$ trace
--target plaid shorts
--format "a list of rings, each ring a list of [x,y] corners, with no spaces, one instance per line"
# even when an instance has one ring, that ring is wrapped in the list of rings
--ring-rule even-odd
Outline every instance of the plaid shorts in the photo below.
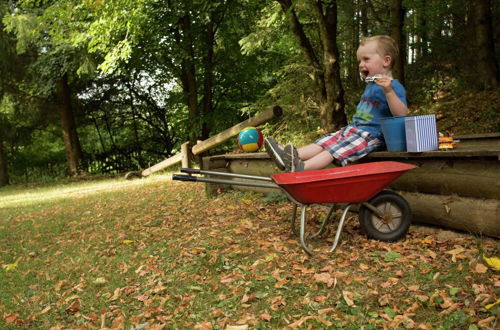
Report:
[[[346,166],[347,164],[355,161],[378,149],[383,149],[385,145],[384,141],[373,136],[368,132],[350,125],[349,125],[334,133],[329,134],[318,139],[314,143],[329,151],[334,158],[340,162],[341,166]]]

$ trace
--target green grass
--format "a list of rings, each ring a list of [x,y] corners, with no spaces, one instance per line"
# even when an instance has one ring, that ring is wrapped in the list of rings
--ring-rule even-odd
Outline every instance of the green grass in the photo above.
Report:
[[[289,229],[290,205],[278,196],[265,197],[249,193],[229,193],[210,199],[205,197],[203,185],[170,181],[170,175],[159,175],[139,180],[107,179],[98,181],[74,182],[26,187],[0,188],[0,329],[30,327],[43,329],[88,327],[137,328],[148,326],[183,329],[199,327],[223,329],[230,325],[246,325],[253,329],[283,328],[287,326],[302,328],[375,329],[385,326],[391,328],[474,329],[474,325],[497,326],[498,306],[487,310],[484,306],[498,300],[500,275],[491,270],[477,272],[479,249],[490,256],[495,249],[490,240],[462,238],[441,242],[429,236],[411,231],[405,240],[391,244],[369,240],[360,234],[355,216],[348,220],[338,249],[330,255],[326,252],[332,242],[332,231],[312,243],[316,256],[309,258]],[[315,209],[309,221],[315,225],[325,212]],[[454,260],[448,252],[458,248],[464,249]]]

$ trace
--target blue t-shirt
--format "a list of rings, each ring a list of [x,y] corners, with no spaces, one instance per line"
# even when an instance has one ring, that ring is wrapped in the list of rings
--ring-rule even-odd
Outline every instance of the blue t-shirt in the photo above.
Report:
[[[373,136],[379,138],[383,138],[380,123],[380,119],[386,117],[391,117],[393,116],[389,108],[385,94],[382,87],[373,82],[367,85],[361,97],[361,99],[356,109],[356,112],[353,117],[353,126],[369,132]],[[391,83],[392,87],[396,94],[403,103],[407,106],[406,91],[403,85],[398,80],[394,79]]]

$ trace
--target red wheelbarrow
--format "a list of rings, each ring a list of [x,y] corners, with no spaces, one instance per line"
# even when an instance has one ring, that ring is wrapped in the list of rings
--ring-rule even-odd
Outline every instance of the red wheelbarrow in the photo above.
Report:
[[[405,236],[411,223],[412,217],[409,205],[403,197],[394,192],[383,189],[388,185],[407,171],[417,166],[393,161],[382,161],[329,169],[277,174],[267,177],[184,168],[180,171],[190,175],[173,174],[172,180],[201,182],[281,189],[294,204],[291,223],[293,232],[300,236],[301,247],[312,256],[312,251],[307,247],[305,234],[306,220],[306,209],[309,204],[317,204],[347,203],[339,222],[333,245],[328,252],[334,251],[337,246],[344,222],[347,214],[353,205],[360,204],[359,211],[359,219],[362,230],[368,237],[383,241],[395,241]],[[336,206],[332,205],[318,232],[310,235],[308,239],[321,235],[324,231]],[[300,231],[298,233],[295,224],[297,206],[301,207]],[[213,176],[255,180],[265,182],[247,181],[240,181],[215,178]],[[211,175],[211,177],[199,177],[191,174]]]

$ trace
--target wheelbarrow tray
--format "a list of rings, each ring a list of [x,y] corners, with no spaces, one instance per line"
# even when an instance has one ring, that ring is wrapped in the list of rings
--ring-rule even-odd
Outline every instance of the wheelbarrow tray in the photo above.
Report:
[[[295,199],[299,202],[304,204],[323,203],[359,203],[367,201],[373,197],[405,172],[416,167],[414,165],[390,161],[367,163],[336,168],[299,172],[275,174],[271,176],[274,182],[287,192]]]

